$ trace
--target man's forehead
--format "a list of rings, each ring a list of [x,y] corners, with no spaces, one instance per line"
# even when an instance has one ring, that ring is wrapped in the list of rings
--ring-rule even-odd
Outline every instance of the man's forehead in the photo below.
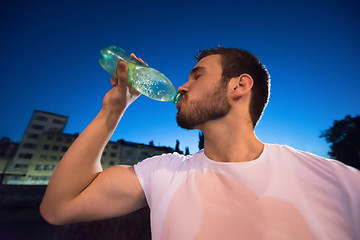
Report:
[[[210,55],[203,58],[195,65],[194,69],[199,68],[203,68],[201,67],[208,68],[221,68],[221,55],[219,54],[213,54],[215,55]]]

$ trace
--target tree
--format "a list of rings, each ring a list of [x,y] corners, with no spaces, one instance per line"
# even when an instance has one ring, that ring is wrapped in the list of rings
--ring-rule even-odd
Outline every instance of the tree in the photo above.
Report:
[[[320,137],[325,138],[326,142],[331,144],[330,147],[331,151],[329,153],[330,157],[340,161],[346,164],[354,167],[360,170],[360,116],[352,117],[348,114],[344,119],[340,120],[335,120],[333,126],[326,130],[322,131]]]
[[[199,150],[202,150],[204,147],[204,136],[202,132],[200,132],[199,135],[199,143],[198,144]]]
[[[178,140],[176,140],[176,144],[175,149],[176,152],[181,152],[179,147],[180,145],[180,141]]]
[[[185,155],[190,155],[190,151],[188,147],[186,147],[185,150]]]

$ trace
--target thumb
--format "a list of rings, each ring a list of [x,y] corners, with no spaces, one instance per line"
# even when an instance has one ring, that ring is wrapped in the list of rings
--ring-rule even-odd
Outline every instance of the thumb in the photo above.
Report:
[[[129,70],[128,63],[127,63],[123,61],[119,61],[117,66],[116,75],[116,79],[112,79],[111,81],[113,86],[115,86],[121,91],[120,89],[128,89],[131,96],[139,96],[140,94],[134,87],[130,86],[129,87],[128,78]],[[115,84],[112,83],[115,82]]]
[[[128,74],[129,68],[128,70],[128,65],[127,63],[123,61],[119,61],[117,66],[116,73],[116,77],[118,80],[118,84],[123,85],[121,86],[126,86],[128,82]]]

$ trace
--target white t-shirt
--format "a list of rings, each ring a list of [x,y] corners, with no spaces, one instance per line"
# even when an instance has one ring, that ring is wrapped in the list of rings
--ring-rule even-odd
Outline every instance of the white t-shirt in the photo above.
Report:
[[[263,152],[258,159],[248,162],[227,163],[214,161],[206,157],[203,151],[190,156],[183,156],[176,153],[172,154],[166,154],[147,159],[135,165],[135,170],[146,196],[151,212],[152,239],[176,240],[199,239],[203,240],[236,239],[272,239],[276,240],[289,239],[334,239],[338,240],[355,239],[360,239],[360,172],[337,161],[327,159],[285,146],[269,144],[265,144]]]

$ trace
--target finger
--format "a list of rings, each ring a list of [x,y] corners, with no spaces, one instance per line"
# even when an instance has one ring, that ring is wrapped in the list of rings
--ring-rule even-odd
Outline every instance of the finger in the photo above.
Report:
[[[133,53],[131,53],[131,56],[135,58],[139,61],[143,63],[148,66],[148,64],[140,58],[136,57],[137,56]]]
[[[111,85],[115,87],[116,86],[118,85],[118,79],[115,77],[111,77]]]
[[[127,85],[128,73],[128,64],[125,62],[119,61],[118,66],[117,64],[116,76],[118,84],[121,83]]]
[[[138,60],[148,66],[148,64],[140,58],[138,58]]]
[[[122,61],[119,61],[117,65],[116,73],[119,74],[117,73],[121,73],[127,71],[127,67],[128,67],[126,62]]]

